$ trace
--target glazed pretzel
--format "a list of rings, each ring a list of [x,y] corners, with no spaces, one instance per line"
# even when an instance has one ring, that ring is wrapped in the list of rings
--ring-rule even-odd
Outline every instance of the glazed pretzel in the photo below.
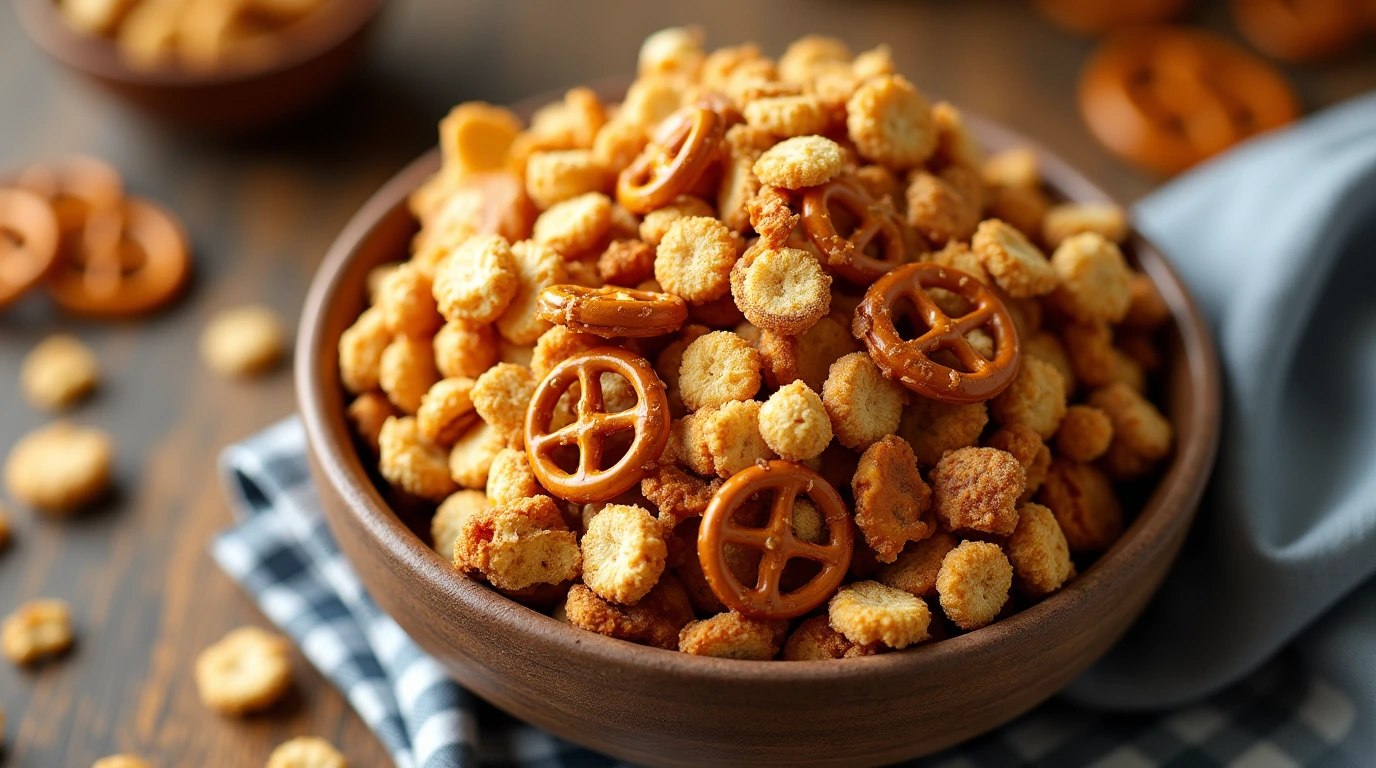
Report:
[[[760,619],[787,619],[803,614],[826,601],[840,585],[848,569],[853,550],[854,535],[850,516],[838,492],[817,473],[799,464],[778,460],[753,466],[731,476],[717,491],[705,512],[699,530],[697,548],[699,560],[711,590],[723,604],[748,617]],[[823,513],[829,532],[828,543],[818,545],[794,537],[792,518],[796,497],[801,493],[813,501]],[[726,547],[729,543],[762,551],[756,585],[743,585],[726,562]],[[773,490],[770,518],[763,529],[738,525],[732,518],[739,507],[757,493]],[[793,558],[809,559],[821,564],[821,570],[802,587],[787,593],[781,591],[781,580],[788,561]]]
[[[803,197],[802,224],[812,242],[827,258],[828,265],[844,277],[860,285],[867,285],[906,261],[904,240],[893,212],[870,198],[864,189],[848,179],[837,179],[807,190]],[[850,236],[843,237],[837,231],[832,215],[832,208],[841,208],[857,220]],[[877,236],[882,252],[882,258],[872,257],[865,252]]]
[[[55,212],[44,198],[25,190],[0,188],[0,308],[16,299],[46,274],[55,262],[60,240],[60,229]]]
[[[539,384],[531,400],[525,422],[526,449],[533,473],[544,487],[559,498],[579,503],[606,501],[621,494],[639,482],[646,468],[661,456],[669,437],[669,411],[665,388],[648,361],[620,347],[600,347],[561,362]],[[633,408],[615,413],[605,413],[600,376],[608,372],[622,375],[636,391],[637,403]],[[581,386],[575,422],[552,432],[550,427],[558,399],[576,382]],[[611,468],[601,468],[606,439],[616,432],[634,430],[634,440],[623,456]],[[558,447],[574,445],[578,446],[578,468],[568,473],[558,466],[552,454]]]
[[[675,331],[686,321],[688,314],[687,303],[672,294],[609,286],[594,289],[576,285],[555,285],[544,289],[537,298],[537,317],[576,330],[608,338],[617,337],[643,337],[658,336]]]
[[[987,286],[963,272],[931,263],[913,263],[888,273],[871,286],[857,309],[853,323],[853,334],[864,341],[871,355],[884,374],[920,394],[946,403],[963,404],[985,401],[999,394],[1015,378],[1019,364],[1019,342],[1012,319],[1001,300]],[[925,289],[939,287],[961,296],[974,307],[969,313],[953,319],[947,316],[935,303]],[[913,302],[916,318],[927,329],[912,340],[903,340],[895,324],[895,307],[905,300]],[[995,342],[995,358],[989,361],[976,352],[964,337],[969,332],[988,325]],[[960,371],[932,360],[932,354],[946,349],[968,370]]]
[[[145,200],[130,197],[122,202],[118,216],[91,218],[83,228],[80,240],[64,253],[49,281],[49,290],[54,301],[67,310],[78,314],[102,317],[128,317],[156,309],[174,297],[187,279],[190,269],[190,256],[186,237],[177,221],[163,209]]]
[[[665,119],[648,145],[618,177],[616,194],[618,202],[634,213],[643,214],[666,205],[689,190],[715,158],[724,132],[724,122],[719,113],[702,105],[695,104],[687,106]]]
[[[63,233],[79,229],[93,216],[115,214],[124,196],[123,182],[113,167],[101,160],[86,156],[75,155],[27,168],[17,177],[15,185],[46,198],[57,215]]]

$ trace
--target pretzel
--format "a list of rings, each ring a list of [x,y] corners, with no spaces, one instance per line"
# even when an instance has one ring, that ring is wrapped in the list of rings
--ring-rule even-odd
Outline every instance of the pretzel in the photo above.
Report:
[[[643,214],[663,206],[689,190],[716,156],[724,130],[724,122],[718,112],[702,105],[689,105],[664,120],[649,144],[631,164],[618,175],[616,198],[624,207],[637,214]]]
[[[98,219],[90,219],[80,241],[63,257],[49,282],[49,291],[54,301],[66,310],[82,315],[106,317],[128,317],[156,309],[175,296],[190,274],[190,258],[187,238],[176,220],[163,209],[146,200],[127,198],[122,204],[118,231],[95,225],[97,221],[113,226],[114,222]]]
[[[620,337],[652,337],[674,332],[686,321],[688,314],[687,302],[672,294],[609,286],[595,289],[569,284],[546,287],[538,296],[537,317],[576,330],[607,338]]]
[[[964,404],[985,401],[999,394],[1012,382],[1019,369],[1019,342],[1013,321],[1002,301],[984,284],[962,272],[932,263],[913,263],[890,272],[872,285],[857,309],[853,325],[854,335],[864,341],[874,360],[887,377],[897,379],[914,392],[949,404]],[[960,296],[974,307],[969,313],[953,319],[941,310],[925,290],[937,286]],[[915,322],[927,330],[911,340],[903,339],[895,325],[894,309],[904,300],[912,302],[917,315]],[[972,330],[988,326],[996,344],[993,360],[984,358],[975,351],[964,337]],[[960,371],[931,359],[934,353],[947,349],[967,371]]]
[[[45,275],[54,263],[58,250],[60,235],[58,220],[51,206],[41,197],[25,190],[0,188],[0,307],[9,304]]]
[[[863,188],[849,180],[837,179],[810,189],[803,194],[802,224],[813,244],[827,256],[827,263],[838,273],[857,284],[868,285],[905,261],[905,247],[900,228],[892,212],[873,201]],[[831,213],[832,208],[840,208],[856,220],[855,228],[848,237],[842,237],[838,232]],[[881,247],[882,256],[878,258],[867,255],[866,250],[877,236]]]
[[[669,438],[669,409],[664,387],[647,360],[619,347],[600,347],[560,362],[538,385],[528,408],[525,424],[525,443],[532,470],[545,489],[566,500],[583,504],[610,500],[636,485],[662,453]],[[615,373],[625,378],[638,396],[634,408],[611,414],[604,412],[601,378],[602,373]],[[576,421],[553,432],[549,431],[558,399],[577,381],[580,387]],[[634,430],[634,439],[621,458],[610,468],[600,468],[608,437],[623,430]],[[574,445],[578,446],[578,467],[570,473],[557,465],[553,453],[557,448]]]
[[[731,476],[716,493],[702,519],[697,546],[699,560],[712,592],[728,607],[748,617],[758,619],[788,619],[802,614],[825,602],[840,585],[847,572],[852,555],[854,535],[849,514],[838,492],[817,473],[799,464],[778,460],[754,465]],[[824,514],[830,539],[823,545],[797,539],[793,529],[794,504],[799,493],[805,494]],[[740,582],[727,563],[727,546],[732,544],[762,551],[757,583],[749,587]],[[774,492],[769,521],[761,528],[744,527],[731,519],[739,507],[757,494],[768,489]],[[791,557],[819,562],[821,569],[808,583],[788,593],[781,592],[781,578]]]
[[[60,227],[65,233],[82,227],[92,215],[117,210],[124,196],[122,180],[116,171],[104,161],[92,157],[76,155],[25,168],[15,180],[15,186],[37,194],[48,200],[57,216]]]

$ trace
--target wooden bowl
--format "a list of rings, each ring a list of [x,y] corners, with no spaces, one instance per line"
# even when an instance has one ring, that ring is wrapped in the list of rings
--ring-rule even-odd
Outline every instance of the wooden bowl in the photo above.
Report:
[[[935,752],[1003,724],[1053,695],[1104,653],[1134,621],[1161,582],[1184,540],[1214,459],[1220,414],[1219,373],[1209,333],[1183,285],[1159,252],[1136,234],[1129,245],[1168,303],[1175,318],[1164,389],[1177,440],[1175,455],[1124,535],[1111,549],[1062,591],[989,627],[914,649],[871,657],[822,662],[760,662],[706,658],[641,646],[575,629],[510,600],[457,572],[391,511],[359,460],[344,415],[346,396],[338,382],[337,341],[365,305],[365,274],[374,265],[404,257],[416,225],[405,206],[406,196],[440,166],[434,151],[409,166],[375,195],[342,231],[313,281],[301,321],[295,366],[298,398],[312,453],[312,467],[331,530],[376,601],[463,685],[491,703],[560,737],[625,760],[654,765],[866,765],[887,763]],[[1072,200],[1108,200],[1104,192],[1049,153],[1039,150],[1048,186]],[[984,120],[971,119],[976,137],[992,150],[1033,142]]]
[[[181,68],[139,69],[125,61],[112,40],[83,34],[68,26],[53,0],[14,0],[22,26],[41,49],[73,71],[107,89],[136,108],[175,126],[205,133],[238,134],[263,129],[286,120],[321,102],[356,69],[384,0],[330,0],[328,6],[276,32],[275,54],[261,65],[237,67],[217,72],[197,72]]]

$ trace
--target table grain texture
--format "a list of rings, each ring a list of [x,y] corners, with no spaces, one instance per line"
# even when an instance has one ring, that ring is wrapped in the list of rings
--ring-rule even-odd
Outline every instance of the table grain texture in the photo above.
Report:
[[[451,104],[470,99],[504,102],[631,70],[640,40],[656,28],[679,23],[702,23],[713,46],[755,40],[776,56],[790,39],[812,31],[838,35],[858,50],[888,41],[902,70],[928,92],[1007,123],[1045,143],[1128,203],[1160,182],[1123,166],[1094,143],[1076,114],[1073,82],[1093,42],[1070,37],[1041,20],[1021,3],[780,0],[701,0],[691,3],[535,0],[393,0],[364,73],[324,110],[269,137],[227,143],[179,135],[139,118],[44,58],[22,32],[8,3],[0,5],[0,171],[70,152],[96,153],[121,169],[132,192],[162,201],[182,217],[194,241],[196,274],[185,300],[149,320],[108,324],[63,318],[37,296],[0,313],[0,453],[50,417],[30,409],[18,394],[19,359],[41,338],[60,329],[80,336],[96,350],[103,371],[100,392],[71,416],[110,431],[117,441],[117,492],[108,503],[67,521],[41,518],[7,501],[16,530],[12,545],[0,555],[0,614],[33,597],[60,597],[73,605],[78,643],[68,657],[25,671],[0,662],[0,704],[7,715],[0,765],[83,768],[107,753],[136,752],[160,768],[260,766],[276,743],[298,735],[318,735],[338,745],[355,768],[391,765],[385,751],[336,691],[297,654],[295,687],[286,700],[266,714],[239,720],[220,718],[199,705],[191,672],[197,652],[235,626],[267,623],[250,600],[211,562],[206,544],[232,520],[214,468],[219,450],[294,411],[289,365],[250,383],[224,380],[202,367],[196,349],[199,330],[214,311],[246,302],[265,302],[294,327],[309,279],[335,234],[374,188],[434,141],[434,125]],[[1368,49],[1322,65],[1286,68],[1311,110],[1376,87],[1376,50]],[[1225,7],[1216,2],[1197,9],[1192,21],[1232,34]]]

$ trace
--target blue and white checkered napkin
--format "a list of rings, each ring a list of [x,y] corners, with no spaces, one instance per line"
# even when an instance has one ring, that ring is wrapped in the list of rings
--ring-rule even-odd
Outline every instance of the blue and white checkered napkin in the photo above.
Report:
[[[308,471],[304,431],[294,417],[226,450],[221,458],[222,472],[240,522],[216,539],[211,550],[219,565],[251,594],[268,618],[294,639],[306,657],[340,690],[392,754],[398,768],[450,768],[482,766],[611,766],[616,761],[576,747],[497,712],[452,682],[369,597],[326,528]],[[935,768],[1002,768],[1010,766],[1120,766],[1130,768],[1169,766],[1260,768],[1307,766],[1338,768],[1355,764],[1343,747],[1357,720],[1353,701],[1335,687],[1305,675],[1292,657],[1282,655],[1242,682],[1202,702],[1165,714],[1137,715],[1106,713],[1055,700],[995,732],[915,764]]]

